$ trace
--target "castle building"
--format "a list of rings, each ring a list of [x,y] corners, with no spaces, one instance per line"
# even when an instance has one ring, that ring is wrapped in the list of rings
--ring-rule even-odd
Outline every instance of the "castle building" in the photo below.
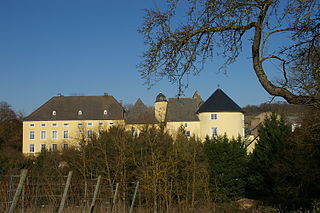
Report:
[[[127,112],[114,97],[106,95],[102,96],[57,96],[52,98],[28,116],[23,123],[23,154],[33,154],[48,150],[56,151],[66,149],[70,146],[76,146],[80,139],[87,138],[106,130],[112,126],[117,125],[121,125],[129,130],[133,130],[133,134],[138,134],[145,125],[157,125],[161,123],[165,124],[168,132],[174,136],[181,127],[184,128],[186,136],[194,136],[202,140],[207,136],[211,137],[225,134],[229,137],[244,137],[244,115],[242,109],[229,97],[219,88],[204,102],[196,90],[192,98],[171,98],[167,99],[164,94],[159,93],[155,101],[154,107],[147,107],[140,98]]]
[[[45,150],[57,151],[59,150],[66,149],[70,146],[76,146],[80,139],[87,137],[91,137],[94,133],[98,134],[114,125],[124,125],[124,110],[120,103],[111,96],[105,95],[103,96],[71,96],[67,97],[63,96],[57,96],[52,98],[29,115],[23,122],[23,148],[22,152],[25,154],[32,154],[41,152]]]

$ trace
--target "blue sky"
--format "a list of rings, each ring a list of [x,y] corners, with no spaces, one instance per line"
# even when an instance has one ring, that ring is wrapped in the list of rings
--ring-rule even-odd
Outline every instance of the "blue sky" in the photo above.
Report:
[[[134,103],[139,97],[148,105],[153,105],[156,96],[160,91],[168,97],[175,97],[177,93],[177,85],[170,84],[166,79],[161,81],[149,90],[140,77],[136,65],[141,61],[140,57],[144,49],[143,38],[137,31],[143,22],[144,8],[162,7],[164,0],[119,0],[115,1],[97,0],[0,0],[0,101],[7,101],[16,111],[20,111],[27,115],[51,98],[59,93],[66,95],[102,95],[106,92],[125,104]],[[258,82],[252,68],[250,54],[250,46],[246,46],[242,55],[237,62],[228,67],[228,74],[219,73],[218,67],[223,63],[222,59],[208,62],[200,76],[189,76],[190,86],[185,92],[186,97],[192,96],[197,89],[204,100],[216,90],[218,85],[236,102],[242,107],[251,104],[259,104],[270,100],[271,96],[266,93]]]

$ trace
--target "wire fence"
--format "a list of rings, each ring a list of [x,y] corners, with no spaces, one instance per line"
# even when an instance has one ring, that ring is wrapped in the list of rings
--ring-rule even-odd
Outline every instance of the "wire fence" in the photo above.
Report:
[[[22,176],[20,175],[0,176],[0,212],[20,212],[24,213],[31,212],[102,212],[110,212],[114,213],[123,212],[133,212],[134,203],[137,193],[139,182],[114,183],[110,183],[106,178],[100,177],[93,179],[80,179],[72,178],[72,172],[67,176],[26,176],[24,183],[21,183]],[[68,178],[70,179],[68,183]]]

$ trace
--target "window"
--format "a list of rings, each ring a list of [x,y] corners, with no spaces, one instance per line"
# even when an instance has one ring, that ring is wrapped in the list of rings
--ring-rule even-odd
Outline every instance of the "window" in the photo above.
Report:
[[[79,110],[78,113],[78,115],[82,115],[83,114],[82,110]]]
[[[189,131],[185,131],[185,136],[190,137],[191,136],[191,132]]]
[[[184,126],[186,129],[188,127],[188,123],[185,123]]]
[[[90,138],[93,136],[93,131],[92,130],[88,130],[87,133],[87,137]]]
[[[63,149],[66,150],[68,149],[68,144],[66,143],[63,144]]]
[[[41,127],[45,127],[46,125],[47,124],[43,123],[42,122]]]
[[[64,130],[63,133],[63,139],[69,139],[69,131],[68,130]]]
[[[29,151],[30,153],[34,153],[35,152],[35,148],[34,144],[30,144],[29,147]]]
[[[88,125],[86,126],[93,126],[93,123],[91,122],[86,124]]]
[[[218,135],[217,128],[218,127],[212,127],[211,130],[212,136],[217,136]]]
[[[64,123],[63,126],[67,127],[68,125],[69,127],[69,123]]]
[[[29,138],[30,140],[34,140],[35,138],[35,132],[34,131],[30,131],[29,134]]]
[[[57,140],[58,136],[58,135],[57,131],[53,130],[55,131],[52,131],[52,138],[53,140]]]
[[[104,115],[107,115],[107,110],[104,110]]]
[[[52,144],[52,151],[57,151],[57,144]]]
[[[56,123],[52,123],[52,127],[56,127],[58,125]]]
[[[104,123],[103,122],[99,122],[99,126],[104,126]]]
[[[84,124],[82,123],[78,123],[78,126],[82,126]]]
[[[31,127],[34,127],[35,125],[36,124],[32,123],[28,125]]]
[[[52,112],[53,117],[54,116],[56,115],[56,111],[54,109]]]
[[[46,138],[46,131],[41,131],[41,135],[40,138],[41,140],[45,140]]]
[[[215,114],[211,114],[211,120],[217,120],[218,117],[217,114],[213,113]]]
[[[110,127],[114,125],[113,121],[112,123],[111,121],[109,124]]]
[[[41,152],[45,152],[46,150],[46,144],[41,144],[41,148],[40,146],[41,150]]]

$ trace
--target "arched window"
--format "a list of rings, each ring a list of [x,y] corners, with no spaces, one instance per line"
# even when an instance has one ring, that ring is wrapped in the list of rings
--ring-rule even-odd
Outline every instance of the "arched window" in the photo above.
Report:
[[[54,109],[52,112],[53,117],[54,116],[56,115],[56,111]]]
[[[83,114],[82,110],[79,110],[78,113],[78,115],[82,115]]]
[[[104,110],[104,115],[107,115],[107,110]]]

